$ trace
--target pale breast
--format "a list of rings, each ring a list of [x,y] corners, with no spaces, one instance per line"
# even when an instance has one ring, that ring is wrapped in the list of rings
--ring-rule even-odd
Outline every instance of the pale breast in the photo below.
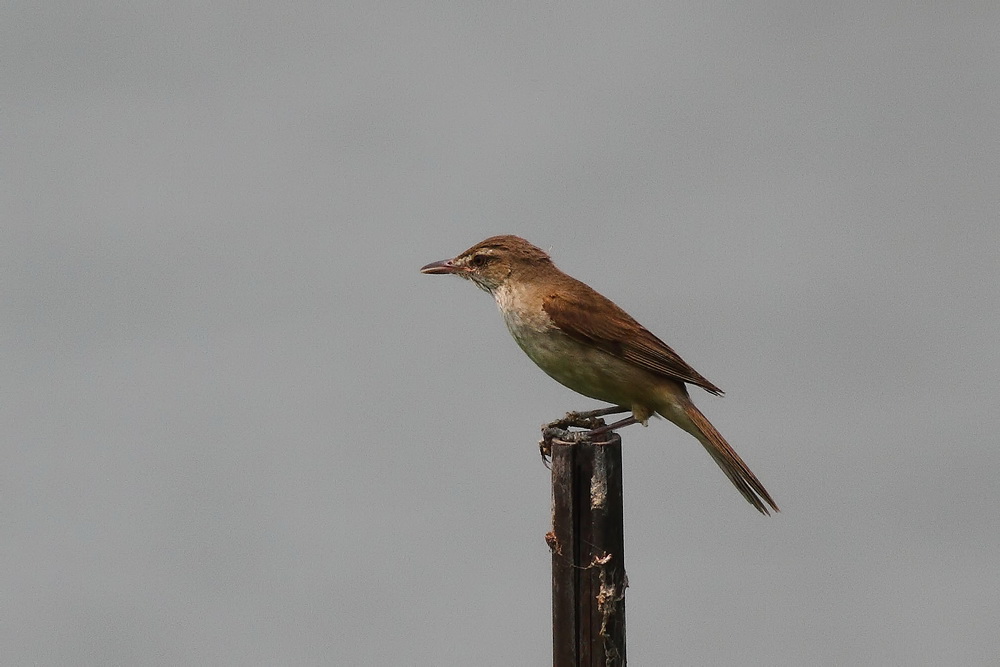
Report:
[[[593,347],[577,341],[558,331],[541,306],[541,302],[533,303],[531,296],[505,285],[494,294],[508,329],[519,346],[543,371],[558,382],[583,395],[607,402],[631,407],[648,395],[651,384],[655,384],[655,378],[635,365]]]

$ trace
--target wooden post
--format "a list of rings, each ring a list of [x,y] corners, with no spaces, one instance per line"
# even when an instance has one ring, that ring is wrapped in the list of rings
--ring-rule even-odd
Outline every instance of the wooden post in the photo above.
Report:
[[[624,597],[627,580],[624,565],[621,438],[614,432],[596,437],[607,442],[591,443],[583,432],[548,433],[551,452],[552,503],[553,531],[546,536],[552,553],[553,617],[553,667],[604,667],[625,665],[625,618]]]

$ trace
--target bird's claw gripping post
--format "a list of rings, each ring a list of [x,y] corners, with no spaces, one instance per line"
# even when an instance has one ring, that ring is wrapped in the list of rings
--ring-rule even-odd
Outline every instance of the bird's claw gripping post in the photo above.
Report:
[[[589,439],[594,435],[599,435],[605,433],[606,421],[600,417],[628,412],[629,408],[617,406],[582,412],[568,412],[562,418],[543,425],[541,429],[543,438],[539,441],[539,449],[544,463],[548,468],[551,455],[552,440],[556,440],[563,443],[575,443]],[[584,429],[579,431],[569,431],[570,427]]]

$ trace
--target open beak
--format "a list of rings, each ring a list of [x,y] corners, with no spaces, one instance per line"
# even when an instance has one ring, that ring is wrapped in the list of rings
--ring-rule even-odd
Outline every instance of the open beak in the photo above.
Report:
[[[453,274],[462,271],[462,269],[454,265],[453,260],[449,259],[431,263],[421,268],[419,272],[426,274]]]

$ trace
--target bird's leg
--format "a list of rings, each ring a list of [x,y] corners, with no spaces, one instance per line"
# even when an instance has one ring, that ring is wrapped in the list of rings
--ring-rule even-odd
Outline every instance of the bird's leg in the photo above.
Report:
[[[640,423],[633,415],[629,417],[607,425],[601,425],[587,432],[588,436],[594,437],[592,436],[602,435],[633,424]]]
[[[618,405],[589,411],[567,413],[566,417],[580,418],[584,419],[628,412],[632,409],[631,408]]]

